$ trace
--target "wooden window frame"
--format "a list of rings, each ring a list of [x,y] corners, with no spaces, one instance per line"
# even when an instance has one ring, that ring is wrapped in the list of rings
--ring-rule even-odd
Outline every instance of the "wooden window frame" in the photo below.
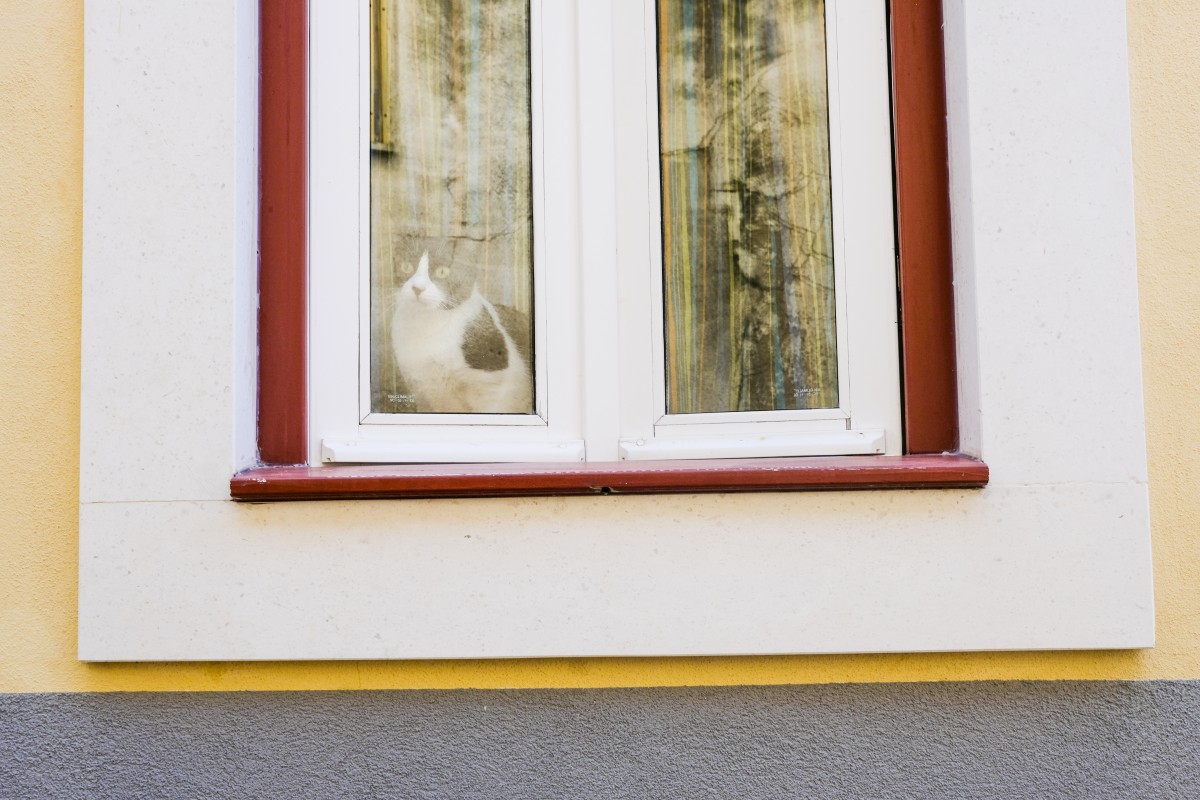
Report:
[[[236,501],[339,499],[922,488],[979,488],[988,482],[987,465],[958,451],[959,441],[944,60],[941,0],[890,0],[889,13],[892,77],[904,455],[563,464],[515,464],[308,466],[307,393],[307,3],[300,0],[260,0],[260,144],[258,444],[259,466],[234,475],[229,490]]]

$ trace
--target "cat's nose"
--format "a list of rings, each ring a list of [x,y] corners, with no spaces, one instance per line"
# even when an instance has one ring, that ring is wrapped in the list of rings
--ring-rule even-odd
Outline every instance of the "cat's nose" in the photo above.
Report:
[[[425,289],[425,287],[418,284],[413,284],[411,288],[415,296],[420,296]]]

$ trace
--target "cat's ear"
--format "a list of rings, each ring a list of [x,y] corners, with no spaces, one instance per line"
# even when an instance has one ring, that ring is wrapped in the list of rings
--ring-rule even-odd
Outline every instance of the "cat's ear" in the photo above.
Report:
[[[429,266],[429,255],[427,249],[421,256],[418,267],[418,272],[427,273]]]

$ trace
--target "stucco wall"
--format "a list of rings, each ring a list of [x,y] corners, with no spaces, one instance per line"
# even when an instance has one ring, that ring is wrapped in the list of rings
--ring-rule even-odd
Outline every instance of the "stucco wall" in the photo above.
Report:
[[[1200,289],[1191,275],[1191,251],[1200,243],[1200,224],[1192,210],[1200,206],[1200,154],[1193,149],[1200,118],[1193,91],[1200,8],[1177,0],[1155,0],[1129,4],[1144,352],[1158,616],[1158,646],[1150,651],[1095,653],[987,653],[934,655],[474,662],[86,665],[75,661],[78,461],[83,19],[78,3],[53,0],[8,8],[0,25],[0,208],[0,272],[6,278],[0,362],[11,451],[0,496],[0,657],[0,692],[368,688],[620,686],[1004,679],[1015,678],[1135,679],[1200,677],[1200,548],[1193,531],[1200,507],[1195,442],[1200,441],[1193,387],[1200,378],[1199,325],[1194,314]]]
[[[1194,741],[1200,714],[1200,684],[1050,682],[561,691],[76,694],[0,696],[0,719],[20,720],[19,734],[0,724],[0,794],[19,798],[293,798],[443,800],[450,798],[657,798],[687,800],[702,798],[927,798],[931,800],[1080,798],[1170,800],[1200,793],[1200,752]]]

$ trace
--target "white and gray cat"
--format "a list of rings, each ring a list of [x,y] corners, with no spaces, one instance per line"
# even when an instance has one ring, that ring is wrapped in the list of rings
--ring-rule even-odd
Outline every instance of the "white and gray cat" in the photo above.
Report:
[[[392,347],[399,373],[414,401],[417,413],[533,413],[533,395],[529,354],[517,342],[528,342],[528,317],[504,306],[496,306],[481,295],[478,286],[478,268],[463,264],[440,265],[431,269],[427,250],[415,270],[407,263],[400,270],[412,273],[396,293],[391,324]]]

